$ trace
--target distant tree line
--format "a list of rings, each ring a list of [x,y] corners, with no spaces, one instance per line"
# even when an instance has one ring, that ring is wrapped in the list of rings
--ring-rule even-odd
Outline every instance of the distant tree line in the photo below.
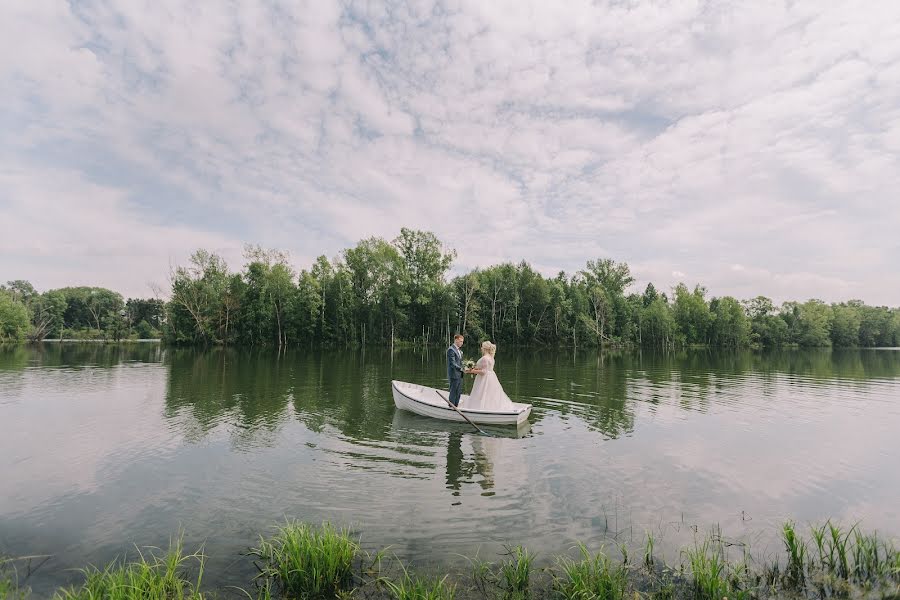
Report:
[[[166,319],[166,303],[157,299],[130,299],[125,301],[121,295],[108,289],[96,287],[68,287],[38,293],[28,281],[16,280],[0,286],[0,341],[39,341],[47,339],[118,340],[129,338],[159,338]]]
[[[396,239],[368,238],[332,259],[321,256],[308,268],[296,273],[283,252],[248,246],[242,272],[231,272],[222,258],[203,249],[193,253],[188,264],[173,269],[169,302],[124,298],[104,288],[66,288],[38,293],[26,282],[16,281],[0,287],[0,339],[43,339],[49,337],[91,337],[111,339],[160,336],[170,343],[187,345],[310,346],[413,345],[444,344],[456,330],[477,339],[490,339],[500,344],[583,347],[645,346],[665,349],[692,345],[761,348],[793,345],[809,347],[900,346],[900,309],[869,306],[857,300],[831,305],[818,300],[787,302],[777,307],[765,296],[742,301],[729,296],[707,298],[706,288],[679,284],[667,294],[649,283],[642,293],[630,292],[634,279],[627,264],[607,259],[589,260],[578,273],[543,277],[526,263],[494,265],[448,279],[455,252],[446,248],[434,234],[404,228]]]

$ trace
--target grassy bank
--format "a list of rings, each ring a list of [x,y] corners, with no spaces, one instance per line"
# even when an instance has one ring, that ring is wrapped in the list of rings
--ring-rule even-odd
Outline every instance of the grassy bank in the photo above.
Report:
[[[456,599],[507,600],[551,599],[562,600],[661,600],[690,599],[707,600],[767,598],[900,598],[900,553],[892,542],[858,529],[830,523],[801,529],[790,521],[781,528],[782,552],[768,559],[754,558],[747,547],[729,543],[715,533],[697,539],[692,546],[682,549],[678,564],[667,564],[654,554],[655,540],[648,535],[639,556],[630,556],[625,546],[609,551],[578,546],[572,555],[559,557],[538,569],[534,554],[524,547],[510,547],[497,562],[469,559],[470,568],[450,573],[416,572],[383,550],[373,555],[362,551],[358,540],[349,530],[289,521],[247,551],[259,574],[243,588],[208,592],[202,590],[205,557],[202,550],[186,555],[180,538],[174,539],[166,553],[158,550],[139,551],[132,561],[117,561],[103,568],[88,567],[82,571],[82,583],[56,591],[55,600],[195,600],[218,597],[240,597],[261,600],[273,598],[305,599],[348,598],[407,600],[452,600]],[[16,579],[13,560],[0,561],[0,600],[19,600],[29,597],[28,589]]]

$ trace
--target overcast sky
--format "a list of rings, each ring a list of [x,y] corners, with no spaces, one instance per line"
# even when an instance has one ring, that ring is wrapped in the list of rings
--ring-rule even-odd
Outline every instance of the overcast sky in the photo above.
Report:
[[[0,280],[28,278],[40,289],[76,284],[109,286],[128,296],[150,296],[149,282],[165,283],[170,264],[182,263],[198,246],[217,251],[239,269],[244,242],[287,249],[297,269],[373,235],[392,239],[402,226],[431,230],[458,252],[455,271],[523,258],[545,274],[580,269],[589,258],[606,257],[629,262],[641,288],[650,280],[665,290],[679,281],[704,284],[712,295],[768,295],[776,299],[862,300],[900,306],[900,1],[727,1],[469,2],[246,2],[11,0],[0,4]]]

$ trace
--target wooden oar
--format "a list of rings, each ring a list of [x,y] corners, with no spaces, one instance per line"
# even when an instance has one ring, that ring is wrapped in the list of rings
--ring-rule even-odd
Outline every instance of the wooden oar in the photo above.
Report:
[[[435,390],[436,394],[447,402],[450,407],[451,407],[471,425],[479,432],[484,435],[490,435],[480,428],[473,422],[452,403],[449,398],[442,395],[439,390]]]

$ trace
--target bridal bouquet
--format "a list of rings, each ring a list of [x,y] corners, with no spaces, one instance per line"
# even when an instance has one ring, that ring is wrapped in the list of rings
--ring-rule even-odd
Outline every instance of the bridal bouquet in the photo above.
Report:
[[[464,360],[463,363],[464,370],[469,370],[475,368],[475,361],[471,360]]]

